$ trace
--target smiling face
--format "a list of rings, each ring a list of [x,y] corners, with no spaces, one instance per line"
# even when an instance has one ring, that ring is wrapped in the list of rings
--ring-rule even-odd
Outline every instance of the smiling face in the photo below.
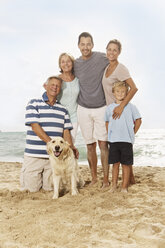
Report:
[[[50,79],[46,85],[45,85],[47,93],[48,98],[56,98],[56,97],[60,92],[61,88],[61,84],[60,80],[53,78],[51,79]]]
[[[52,146],[53,152],[55,157],[59,157],[61,154],[63,150],[63,146],[64,142],[63,139],[59,139],[61,138],[52,140]]]
[[[114,88],[114,92],[113,93],[115,97],[116,101],[116,103],[121,103],[119,102],[123,101],[127,94],[127,88],[124,86],[118,86]]]
[[[61,160],[69,156],[70,152],[70,145],[61,137],[56,137],[52,139],[47,145],[47,150],[48,154],[54,157],[54,159],[58,159]]]
[[[108,58],[110,62],[112,61],[116,61],[117,60],[120,53],[118,45],[113,43],[110,43],[107,48],[106,51],[107,58]]]
[[[73,62],[69,56],[67,55],[62,55],[59,60],[59,66],[61,70],[61,72],[68,73],[66,72],[71,72],[73,67]]]
[[[83,59],[87,59],[91,57],[92,53],[92,50],[93,46],[94,46],[90,37],[81,37],[78,46],[81,52],[82,56]]]

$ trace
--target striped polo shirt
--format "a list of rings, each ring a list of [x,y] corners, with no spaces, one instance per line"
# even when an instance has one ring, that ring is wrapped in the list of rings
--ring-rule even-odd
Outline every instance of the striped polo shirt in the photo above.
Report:
[[[46,143],[39,138],[34,132],[32,129],[31,124],[34,123],[38,123],[43,129],[47,135],[51,138],[58,136],[63,136],[63,132],[66,128],[67,129],[71,130],[73,128],[70,120],[69,117],[67,109],[63,106],[58,101],[52,106],[45,102],[49,100],[48,99],[46,92],[42,95],[42,99],[31,99],[26,108],[25,124],[27,128],[25,153],[23,153],[27,156],[42,158],[47,158],[49,157],[46,150]]]

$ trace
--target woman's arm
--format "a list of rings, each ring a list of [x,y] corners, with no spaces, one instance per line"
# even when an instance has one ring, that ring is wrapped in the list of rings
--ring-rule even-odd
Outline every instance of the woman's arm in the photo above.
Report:
[[[105,123],[107,134],[108,132],[108,126],[109,122],[107,120]]]
[[[128,104],[133,97],[137,91],[138,90],[133,80],[131,79],[133,78],[130,78],[124,81],[129,85],[130,89],[128,92],[127,96],[125,98],[120,105],[115,108],[113,112],[114,112],[113,114],[113,118],[115,119],[120,118],[121,115],[125,106]]]

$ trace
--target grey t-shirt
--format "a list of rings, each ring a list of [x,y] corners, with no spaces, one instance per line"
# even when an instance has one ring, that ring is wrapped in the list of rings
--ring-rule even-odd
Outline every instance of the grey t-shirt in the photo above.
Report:
[[[105,67],[107,66],[109,62],[104,53],[98,52],[93,52],[91,57],[87,60],[83,60],[81,57],[75,60],[74,67],[75,76],[79,78],[80,91],[79,93],[78,100],[78,104],[84,107],[89,108],[98,108],[106,105],[105,97],[102,84],[102,79]]]

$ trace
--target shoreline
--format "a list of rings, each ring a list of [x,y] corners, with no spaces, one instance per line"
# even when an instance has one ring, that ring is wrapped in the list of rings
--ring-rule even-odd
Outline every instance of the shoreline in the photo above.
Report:
[[[3,163],[7,164],[11,164],[15,163],[17,164],[21,164],[23,163],[23,159],[19,161],[17,160],[18,161],[8,160],[4,160],[0,159],[0,165]],[[142,165],[136,163],[132,165],[135,167],[149,167],[164,168],[165,166],[165,161],[163,165],[154,165],[156,166],[150,165]],[[89,166],[88,163],[88,161],[86,160],[82,160],[84,161],[78,161],[79,166]],[[96,166],[101,167],[101,162],[99,158],[98,161],[98,165]],[[111,164],[110,166],[112,166]]]
[[[0,162],[0,199],[1,203],[0,210],[0,248],[38,248],[98,248],[102,247],[107,248],[138,248],[149,248],[161,248],[165,247],[165,217],[164,213],[165,209],[165,167],[139,166],[135,166],[134,169],[136,184],[130,187],[128,194],[120,193],[121,177],[121,169],[119,176],[119,187],[117,192],[113,193],[109,192],[110,186],[102,191],[101,187],[103,175],[101,166],[98,166],[98,183],[91,187],[87,184],[84,188],[80,189],[78,196],[72,197],[69,192],[56,200],[52,200],[53,192],[46,192],[42,190],[33,194],[26,191],[21,192],[19,189],[19,176],[22,163],[17,162]],[[90,172],[87,165],[80,165],[80,171],[86,182],[90,182]],[[111,171],[112,167],[110,167],[110,182],[111,180]]]

